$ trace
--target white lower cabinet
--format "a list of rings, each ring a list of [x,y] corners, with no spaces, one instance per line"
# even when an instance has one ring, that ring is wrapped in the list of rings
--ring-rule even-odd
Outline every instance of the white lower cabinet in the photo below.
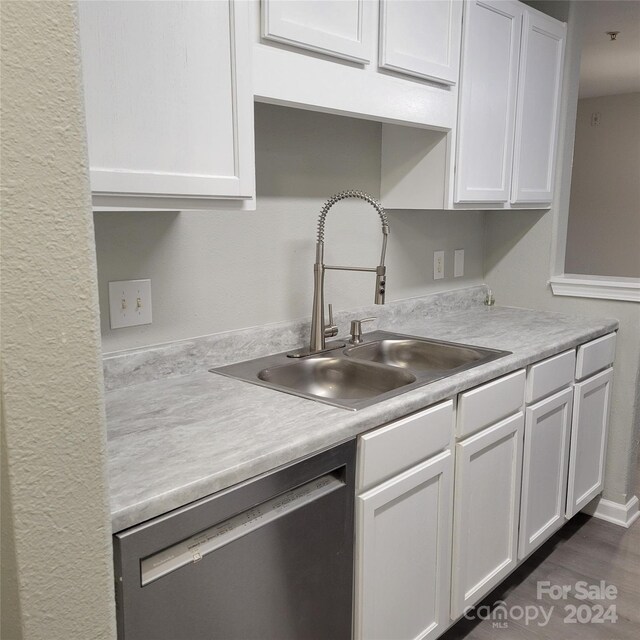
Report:
[[[577,376],[591,375],[574,385],[577,352],[571,349],[459,394],[458,399],[445,401],[365,434],[359,437],[356,507],[356,556],[354,638],[361,640],[433,640],[497,586],[527,557],[602,490],[612,376],[614,333],[578,347]],[[457,437],[453,453],[451,447],[454,430]]]
[[[576,383],[572,422],[566,515],[571,518],[602,491],[605,460],[613,369],[609,368],[584,381]]]
[[[504,579],[517,564],[517,543],[521,482],[524,415],[520,412],[456,444],[456,454],[451,609],[451,619],[456,619]]]
[[[403,640],[432,639],[438,637],[449,624],[450,556],[453,458],[450,451],[446,451],[412,468],[357,497],[356,502],[356,566],[355,639]]]
[[[520,519],[519,548],[518,555],[521,560],[539,546],[565,523],[565,512],[573,388],[568,388],[527,408],[525,423],[522,488]]]

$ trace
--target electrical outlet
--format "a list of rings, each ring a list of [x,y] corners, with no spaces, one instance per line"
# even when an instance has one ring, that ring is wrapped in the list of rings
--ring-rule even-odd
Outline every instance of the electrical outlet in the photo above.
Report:
[[[454,277],[462,277],[464,274],[464,249],[459,249],[454,251]]]
[[[435,251],[434,254],[433,277],[434,280],[440,279],[444,278],[444,267],[445,251]]]
[[[147,324],[152,324],[151,287],[151,282],[149,278],[140,280],[116,281],[109,282],[109,293],[110,327],[114,329]]]

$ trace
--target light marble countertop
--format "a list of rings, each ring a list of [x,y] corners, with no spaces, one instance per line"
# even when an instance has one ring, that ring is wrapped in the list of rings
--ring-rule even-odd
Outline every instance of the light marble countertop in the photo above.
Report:
[[[413,311],[409,313],[394,313],[379,320],[377,328],[408,334],[510,351],[512,355],[435,382],[356,412],[330,406],[210,373],[206,369],[221,363],[212,361],[200,371],[142,382],[107,392],[108,464],[113,532],[119,531],[279,466],[338,444],[368,430],[455,395],[462,391],[617,329],[617,321],[506,307],[487,307],[477,303],[470,308],[444,309],[436,316]]]

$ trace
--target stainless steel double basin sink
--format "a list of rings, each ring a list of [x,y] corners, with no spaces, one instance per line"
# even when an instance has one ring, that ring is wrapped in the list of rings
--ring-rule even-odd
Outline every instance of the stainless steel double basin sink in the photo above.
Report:
[[[505,356],[508,352],[381,331],[375,331],[363,336],[363,341],[357,345],[348,345],[316,355],[293,359],[282,353],[212,369],[209,371],[287,393],[352,410],[360,409],[440,379]]]

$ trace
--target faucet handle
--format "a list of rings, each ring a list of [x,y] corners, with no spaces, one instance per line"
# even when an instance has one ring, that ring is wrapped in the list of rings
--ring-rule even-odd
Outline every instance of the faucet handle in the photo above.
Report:
[[[328,305],[328,316],[329,322],[323,329],[325,337],[335,337],[338,333],[338,327],[334,324],[333,311],[333,307],[330,302]]]
[[[362,342],[362,323],[371,321],[376,320],[376,317],[369,317],[361,319],[353,320],[352,319],[350,329],[351,337],[349,341],[352,344],[358,344]]]

